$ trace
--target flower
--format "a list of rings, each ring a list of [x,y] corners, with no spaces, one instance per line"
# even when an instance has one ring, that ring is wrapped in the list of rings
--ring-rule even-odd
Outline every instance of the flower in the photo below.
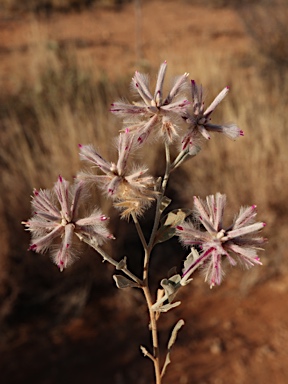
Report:
[[[220,284],[223,276],[222,262],[222,258],[226,257],[232,266],[236,265],[235,257],[247,268],[256,264],[262,264],[257,254],[260,245],[264,243],[265,238],[253,235],[267,225],[262,222],[253,222],[256,215],[256,206],[242,207],[239,213],[235,218],[233,223],[229,228],[225,229],[222,224],[223,217],[226,200],[226,196],[219,193],[215,195],[211,195],[206,198],[206,203],[199,198],[194,197],[195,213],[196,219],[200,225],[204,227],[205,231],[200,230],[192,221],[186,222],[176,227],[176,232],[180,239],[183,245],[192,247],[197,246],[202,250],[198,258],[191,258],[191,263],[186,264],[183,273],[183,277],[191,273],[201,265],[204,265],[205,275],[205,281],[210,281],[210,287]]]
[[[182,150],[187,148],[192,149],[195,145],[196,140],[200,133],[205,139],[210,139],[210,136],[208,132],[218,132],[222,133],[232,139],[235,139],[239,137],[244,135],[243,131],[239,129],[237,125],[233,124],[225,125],[216,125],[210,123],[211,115],[220,102],[222,101],[229,91],[229,87],[225,87],[218,95],[206,110],[204,110],[204,103],[202,86],[197,86],[196,82],[192,79],[191,85],[193,112],[191,115],[187,110],[183,117],[189,125],[187,132],[182,139]]]
[[[132,81],[131,86],[142,99],[142,101],[131,104],[126,103],[122,101],[114,102],[111,106],[110,111],[124,119],[124,123],[128,125],[125,131],[136,135],[136,139],[139,144],[144,143],[156,127],[160,128],[158,134],[164,138],[169,143],[173,141],[178,135],[178,121],[182,122],[182,116],[186,109],[186,106],[191,103],[185,98],[179,99],[179,95],[183,92],[187,85],[187,81],[188,73],[185,73],[181,76],[177,77],[171,89],[166,98],[163,97],[163,86],[167,65],[166,60],[160,67],[158,74],[154,96],[149,89],[149,82],[147,76],[136,71]]]
[[[108,219],[99,209],[95,208],[89,216],[82,218],[77,217],[83,194],[83,183],[80,182],[75,185],[70,186],[68,181],[59,176],[52,190],[34,190],[34,195],[32,198],[32,207],[34,211],[33,217],[27,221],[23,223],[27,230],[31,232],[32,236],[31,244],[29,250],[33,250],[38,253],[43,253],[50,248],[55,248],[52,252],[52,259],[61,271],[72,263],[76,257],[75,249],[73,249],[73,240],[74,234],[81,240],[87,240],[98,245],[102,245],[105,240],[115,238],[109,232],[106,226]],[[57,241],[60,237],[61,241]],[[55,247],[52,246],[56,243]]]
[[[80,151],[80,158],[89,162],[101,170],[105,174],[99,175],[88,173],[83,171],[77,175],[77,178],[85,182],[99,183],[106,194],[113,199],[115,207],[122,211],[122,217],[128,217],[133,212],[137,215],[141,215],[145,209],[150,206],[156,195],[154,188],[155,182],[153,177],[146,175],[148,168],[140,167],[136,167],[128,171],[128,159],[129,155],[133,149],[134,137],[126,133],[120,133],[118,143],[118,159],[117,164],[104,160],[91,145],[79,145]]]

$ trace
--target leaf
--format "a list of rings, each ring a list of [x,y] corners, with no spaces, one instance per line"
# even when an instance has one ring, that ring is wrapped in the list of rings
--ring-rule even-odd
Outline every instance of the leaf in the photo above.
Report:
[[[197,259],[199,259],[200,256],[198,252],[195,248],[191,247],[191,251],[189,255],[187,257],[184,262],[184,266],[183,270],[184,276],[181,280],[180,284],[183,286],[187,285],[188,283],[192,281],[192,277],[191,279],[188,279],[197,267],[193,266],[193,265]],[[202,264],[200,263],[199,263],[198,266]]]
[[[166,371],[167,367],[171,362],[170,355],[172,346],[173,346],[175,342],[179,331],[184,324],[184,322],[181,318],[176,324],[173,329],[168,343],[168,350],[161,374],[161,378],[163,377]]]
[[[161,200],[160,206],[160,210],[159,208],[161,215],[162,213],[170,204],[172,200],[166,196],[163,196]]]
[[[161,312],[165,313],[169,311],[171,309],[176,307],[180,305],[181,303],[180,301],[176,301],[178,302],[166,304],[161,306],[157,308],[157,312]]]
[[[200,256],[198,252],[195,248],[191,247],[191,251],[184,262],[184,271],[188,270],[190,267]]]
[[[175,228],[178,224],[182,223],[185,219],[191,212],[191,210],[185,209],[178,209],[170,211],[167,215],[166,214],[160,222],[160,226],[156,234],[154,244],[160,243],[168,240],[174,236],[175,234]]]
[[[160,284],[163,288],[167,297],[168,302],[171,303],[173,300],[179,288],[179,284],[178,284],[181,280],[181,276],[178,274],[177,274],[167,279],[162,279],[162,282],[161,280]]]
[[[116,284],[119,289],[123,289],[133,287],[139,287],[139,285],[133,281],[121,275],[113,275],[113,279],[115,280]]]
[[[122,269],[127,267],[127,257],[125,256],[122,260],[121,259],[116,267],[117,270],[122,270]]]

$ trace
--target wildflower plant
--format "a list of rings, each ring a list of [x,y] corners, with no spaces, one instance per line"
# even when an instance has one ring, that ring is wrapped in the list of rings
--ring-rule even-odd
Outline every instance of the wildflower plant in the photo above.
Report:
[[[226,198],[224,194],[209,195],[205,200],[194,196],[194,207],[185,208],[169,211],[171,200],[165,194],[170,175],[185,161],[189,161],[201,151],[199,137],[210,139],[210,132],[221,133],[235,140],[244,133],[234,124],[227,125],[211,123],[211,114],[228,93],[229,88],[225,87],[208,107],[204,109],[203,90],[193,79],[189,84],[187,72],[176,78],[169,93],[164,97],[163,86],[167,65],[165,61],[160,67],[154,93],[150,92],[148,77],[137,71],[132,79],[132,88],[137,94],[137,100],[132,102],[116,101],[111,106],[111,112],[123,119],[123,126],[117,139],[118,158],[116,163],[104,159],[92,145],[79,144],[80,157],[91,169],[84,169],[79,172],[72,185],[60,176],[51,190],[35,190],[32,199],[33,217],[23,223],[32,236],[30,250],[40,253],[50,250],[53,260],[62,272],[80,255],[79,243],[84,242],[90,246],[106,261],[112,264],[118,271],[113,277],[119,289],[137,288],[143,291],[149,315],[149,326],[152,336],[152,349],[141,346],[142,353],[153,361],[155,376],[155,383],[160,384],[170,361],[170,352],[179,330],[184,325],[184,320],[179,320],[172,331],[167,350],[163,359],[159,350],[157,325],[160,314],[167,312],[181,303],[174,300],[179,289],[189,284],[195,271],[200,268],[211,288],[221,284],[224,275],[223,260],[227,259],[233,267],[238,262],[248,268],[252,266],[261,264],[258,254],[265,240],[259,233],[266,224],[262,222],[256,222],[256,205],[241,208],[230,226],[224,227],[223,220]],[[138,276],[128,269],[125,256],[119,262],[114,259],[104,250],[103,245],[106,241],[115,239],[108,229],[109,219],[96,205],[92,204],[88,192],[91,185],[98,186],[111,201],[123,220],[133,220],[142,245],[144,257],[142,275]],[[173,236],[177,236],[184,247],[189,248],[181,272],[161,280],[157,295],[151,291],[149,282],[150,262],[155,244],[169,241]],[[165,173],[157,178],[149,174],[149,169],[144,165],[135,164],[133,158],[135,152],[143,150],[152,137],[162,143],[166,162]],[[154,209],[154,223],[148,239],[144,236],[141,223],[145,218],[145,213],[152,205]],[[80,214],[80,206],[88,202],[91,207],[91,213],[85,216]],[[176,156],[172,159],[172,148],[177,150]]]

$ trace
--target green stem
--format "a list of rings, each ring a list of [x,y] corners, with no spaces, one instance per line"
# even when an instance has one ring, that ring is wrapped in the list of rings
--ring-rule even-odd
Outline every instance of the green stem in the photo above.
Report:
[[[136,276],[130,271],[128,269],[126,265],[122,265],[118,262],[109,256],[103,249],[99,247],[99,245],[92,240],[87,238],[82,237],[81,240],[83,241],[90,246],[102,256],[104,261],[106,261],[113,265],[116,269],[120,270],[124,273],[139,285],[139,287],[143,285],[143,283],[141,279],[140,279]]]

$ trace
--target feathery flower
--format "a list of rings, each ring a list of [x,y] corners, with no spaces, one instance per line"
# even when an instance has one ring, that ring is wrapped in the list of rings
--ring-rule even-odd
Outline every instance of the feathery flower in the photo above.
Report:
[[[205,111],[204,107],[203,90],[201,85],[197,86],[196,82],[192,79],[191,83],[192,101],[193,111],[191,115],[187,110],[183,117],[189,125],[187,133],[184,136],[182,140],[182,150],[188,148],[192,150],[199,135],[199,132],[205,139],[210,139],[210,136],[208,132],[218,132],[222,133],[231,139],[235,139],[244,135],[243,131],[239,129],[237,125],[233,124],[225,125],[217,125],[210,123],[211,115],[218,105],[225,97],[229,91],[229,87],[225,87],[216,97]]]
[[[256,264],[262,264],[257,254],[260,245],[264,243],[265,238],[253,235],[267,225],[262,222],[254,222],[256,214],[256,206],[241,208],[239,213],[235,218],[233,224],[227,229],[223,228],[222,222],[226,200],[226,196],[217,192],[216,196],[212,195],[206,197],[206,203],[199,198],[194,197],[195,215],[198,223],[204,227],[205,231],[201,230],[191,222],[185,222],[177,227],[176,233],[179,237],[182,244],[186,246],[196,247],[200,247],[201,251],[200,257],[192,261],[183,271],[183,277],[191,273],[201,265],[204,265],[205,277],[205,281],[209,281],[210,287],[220,284],[223,276],[222,263],[222,258],[226,257],[232,266],[236,265],[236,262],[232,255],[247,268]]]
[[[191,103],[185,98],[178,98],[185,89],[187,85],[187,81],[188,73],[185,73],[181,76],[177,77],[171,89],[166,98],[163,97],[163,86],[167,65],[166,60],[160,67],[158,74],[154,96],[149,89],[149,81],[147,76],[136,71],[131,83],[132,87],[136,92],[141,97],[142,101],[129,104],[122,101],[114,102],[111,106],[110,111],[124,119],[124,123],[128,125],[125,131],[135,134],[138,143],[141,144],[145,142],[150,135],[151,132],[158,128],[157,134],[161,136],[169,143],[173,141],[178,135],[178,122],[182,121],[181,117],[186,110],[186,106]]]
[[[78,218],[78,211],[83,196],[83,183],[80,182],[70,187],[69,182],[60,176],[59,177],[52,190],[34,190],[34,195],[31,202],[34,213],[33,217],[26,222],[21,223],[26,226],[26,230],[30,231],[32,236],[31,244],[29,250],[33,250],[38,253],[43,253],[50,248],[52,248],[52,259],[61,271],[72,263],[76,257],[75,249],[73,250],[73,237],[74,233],[80,240],[87,239],[100,245],[108,239],[115,238],[109,232],[106,226],[108,218],[101,213],[99,209],[95,209],[89,216],[82,218]]]
[[[154,199],[156,194],[154,190],[155,181],[153,177],[147,175],[148,168],[135,168],[128,171],[128,158],[133,148],[134,139],[133,136],[126,133],[119,134],[118,149],[118,159],[117,164],[107,161],[101,157],[91,145],[79,145],[80,151],[80,158],[87,161],[101,170],[104,174],[100,175],[85,172],[81,172],[76,176],[81,181],[93,183],[98,182],[106,194],[113,199],[115,208],[116,207],[122,211],[122,217],[128,217],[133,212],[137,215],[141,215],[145,209],[149,207]]]

